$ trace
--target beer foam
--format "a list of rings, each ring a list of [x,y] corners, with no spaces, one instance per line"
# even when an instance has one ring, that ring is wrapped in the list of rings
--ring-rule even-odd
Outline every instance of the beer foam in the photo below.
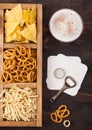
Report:
[[[81,34],[83,29],[83,23],[81,18],[79,14],[76,12],[72,10],[68,9],[62,9],[53,14],[50,20],[50,31],[53,36],[57,39],[64,42],[68,42],[73,41],[78,38]]]

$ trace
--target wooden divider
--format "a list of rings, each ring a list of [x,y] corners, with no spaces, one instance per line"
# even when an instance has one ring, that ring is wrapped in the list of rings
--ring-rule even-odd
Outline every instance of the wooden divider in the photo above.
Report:
[[[0,73],[4,72],[3,71],[3,10],[0,9]],[[3,116],[3,109],[0,107],[0,121],[4,120],[3,119],[2,114]],[[0,84],[0,94],[3,90],[3,86],[4,85]],[[2,103],[0,103],[0,105],[1,107]]]
[[[37,17],[37,24],[38,22],[37,29],[38,34],[37,39],[37,93],[39,94],[40,98],[38,98],[37,107],[38,108],[37,111],[38,111],[37,118],[37,126],[41,127],[42,125],[42,5],[38,4],[37,7],[38,14]]]

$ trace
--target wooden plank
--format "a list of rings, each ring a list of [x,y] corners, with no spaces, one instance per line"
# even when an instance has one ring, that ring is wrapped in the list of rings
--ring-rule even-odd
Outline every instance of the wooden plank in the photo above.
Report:
[[[20,3],[3,3],[1,4],[0,5],[0,9],[10,9],[14,7]],[[34,6],[36,6],[36,4],[21,4],[24,9],[29,8],[30,9]]]
[[[37,86],[37,84],[35,83],[9,83],[11,84],[6,84],[5,83],[4,88],[10,88],[14,86],[15,85],[20,88],[30,87],[31,88],[36,88]]]
[[[35,6],[37,7],[37,4],[22,4],[22,6],[24,9],[28,8],[26,9],[30,8],[29,9]]]
[[[40,98],[38,98],[37,107],[38,108],[37,111],[38,111],[37,114],[37,126],[40,127],[42,126],[42,6],[43,5],[39,4],[37,6],[37,13],[38,11],[37,16],[37,24],[38,22],[37,26],[37,30],[38,34],[37,39],[37,93],[39,94]]]
[[[20,122],[10,121],[0,121],[0,126],[5,127],[7,126],[10,127],[8,126],[13,127],[22,127],[20,126],[24,127],[28,127],[32,126],[32,127],[36,126],[36,120],[35,122],[31,121],[33,122],[29,121],[31,122],[18,121]]]
[[[0,9],[0,73],[4,72],[3,71],[3,10]],[[0,121],[4,120],[3,119],[2,114],[3,116],[3,110],[4,109],[0,108]],[[3,86],[4,85],[0,84],[0,94],[3,90]],[[2,104],[3,103],[0,103],[0,107]]]
[[[4,48],[7,48],[5,49],[10,48],[14,48],[17,44],[18,46],[18,44],[23,46],[27,48],[37,48],[37,44],[33,43],[4,43]]]

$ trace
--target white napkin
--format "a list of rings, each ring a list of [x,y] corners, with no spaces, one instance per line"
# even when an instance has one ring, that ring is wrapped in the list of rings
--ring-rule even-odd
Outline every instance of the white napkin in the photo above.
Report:
[[[88,69],[86,65],[82,64],[81,61],[80,57],[66,56],[62,54],[58,54],[57,56],[52,56],[48,57],[47,66],[47,77],[46,81],[48,89],[53,90],[59,90],[63,87],[66,75],[67,76],[71,76],[76,80],[77,84],[74,88],[71,88],[64,91],[66,93],[72,96],[78,95],[77,94],[80,88],[84,78],[86,74],[87,70]],[[65,72],[65,76],[63,78],[59,79],[57,79],[54,75],[54,71],[58,68],[62,68]]]

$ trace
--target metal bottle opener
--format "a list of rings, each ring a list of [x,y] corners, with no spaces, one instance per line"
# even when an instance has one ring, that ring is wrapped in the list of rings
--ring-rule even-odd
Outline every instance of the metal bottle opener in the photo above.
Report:
[[[50,99],[50,102],[54,102],[57,98],[64,90],[75,87],[77,84],[74,78],[70,76],[68,76],[65,78],[65,82],[63,87]],[[72,83],[69,83],[70,82]]]

